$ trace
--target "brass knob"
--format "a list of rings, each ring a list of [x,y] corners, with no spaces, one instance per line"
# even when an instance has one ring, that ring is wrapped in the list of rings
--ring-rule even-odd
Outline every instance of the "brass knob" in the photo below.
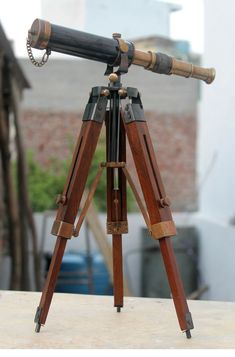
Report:
[[[111,73],[108,78],[110,78],[108,79],[112,82],[117,82],[118,80],[118,75],[115,73]]]
[[[101,91],[101,95],[106,97],[110,95],[110,91],[108,89],[104,89]]]
[[[118,90],[118,93],[121,98],[122,98],[126,97],[127,93],[127,90],[124,88],[122,88]]]

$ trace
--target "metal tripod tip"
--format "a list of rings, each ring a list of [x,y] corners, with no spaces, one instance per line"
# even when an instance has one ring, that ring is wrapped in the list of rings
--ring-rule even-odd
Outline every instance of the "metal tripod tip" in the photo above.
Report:
[[[41,324],[40,323],[36,323],[35,332],[38,333],[40,332]]]
[[[121,312],[121,307],[119,305],[117,308],[117,312],[121,313],[119,312]]]
[[[185,333],[186,331],[186,335],[187,339],[191,339],[191,335],[190,330],[186,330]]]

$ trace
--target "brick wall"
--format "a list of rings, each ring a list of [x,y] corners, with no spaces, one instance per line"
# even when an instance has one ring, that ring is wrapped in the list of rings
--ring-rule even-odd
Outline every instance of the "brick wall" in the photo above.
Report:
[[[147,111],[146,116],[151,136],[157,156],[159,166],[166,189],[167,195],[171,198],[172,204],[173,211],[193,211],[197,209],[196,176],[195,167],[196,169],[196,119],[194,115],[178,114],[158,114],[154,112]],[[77,114],[72,112],[52,112],[29,110],[24,110],[22,117],[22,128],[24,139],[25,147],[34,152],[36,160],[43,165],[48,166],[52,158],[64,159],[70,157],[72,148],[80,129],[81,123],[81,114]],[[130,169],[134,176],[133,162],[128,149],[128,158]]]

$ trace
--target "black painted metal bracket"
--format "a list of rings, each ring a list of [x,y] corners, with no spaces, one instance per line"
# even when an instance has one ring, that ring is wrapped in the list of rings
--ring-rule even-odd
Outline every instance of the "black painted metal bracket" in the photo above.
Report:
[[[102,90],[106,89],[106,87],[93,87],[91,92],[90,97],[85,109],[83,116],[83,121],[88,121],[92,120],[101,123],[104,121],[105,117],[106,108],[108,99],[105,95],[101,95]]]
[[[141,100],[139,91],[135,88],[129,87],[127,89],[127,95],[129,98],[130,102],[125,106],[124,113],[124,120],[126,124],[135,121],[146,121],[144,117],[144,113],[143,106]]]

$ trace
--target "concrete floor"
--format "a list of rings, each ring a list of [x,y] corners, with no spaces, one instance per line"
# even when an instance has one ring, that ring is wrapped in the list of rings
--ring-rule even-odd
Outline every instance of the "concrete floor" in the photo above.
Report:
[[[229,302],[189,301],[189,306],[193,317],[195,328],[192,332],[192,339],[186,339],[185,335],[180,331],[172,300],[163,299],[135,298],[129,297],[125,299],[125,307],[120,314],[113,307],[113,298],[109,296],[98,296],[63,294],[55,293],[46,325],[42,328],[39,334],[35,333],[33,319],[40,297],[40,293],[24,292],[0,291],[0,314],[1,318],[0,331],[0,348],[30,348],[34,349],[43,348],[123,348],[138,349],[159,348],[167,349],[178,348],[182,349],[209,348],[235,348],[235,303]]]

